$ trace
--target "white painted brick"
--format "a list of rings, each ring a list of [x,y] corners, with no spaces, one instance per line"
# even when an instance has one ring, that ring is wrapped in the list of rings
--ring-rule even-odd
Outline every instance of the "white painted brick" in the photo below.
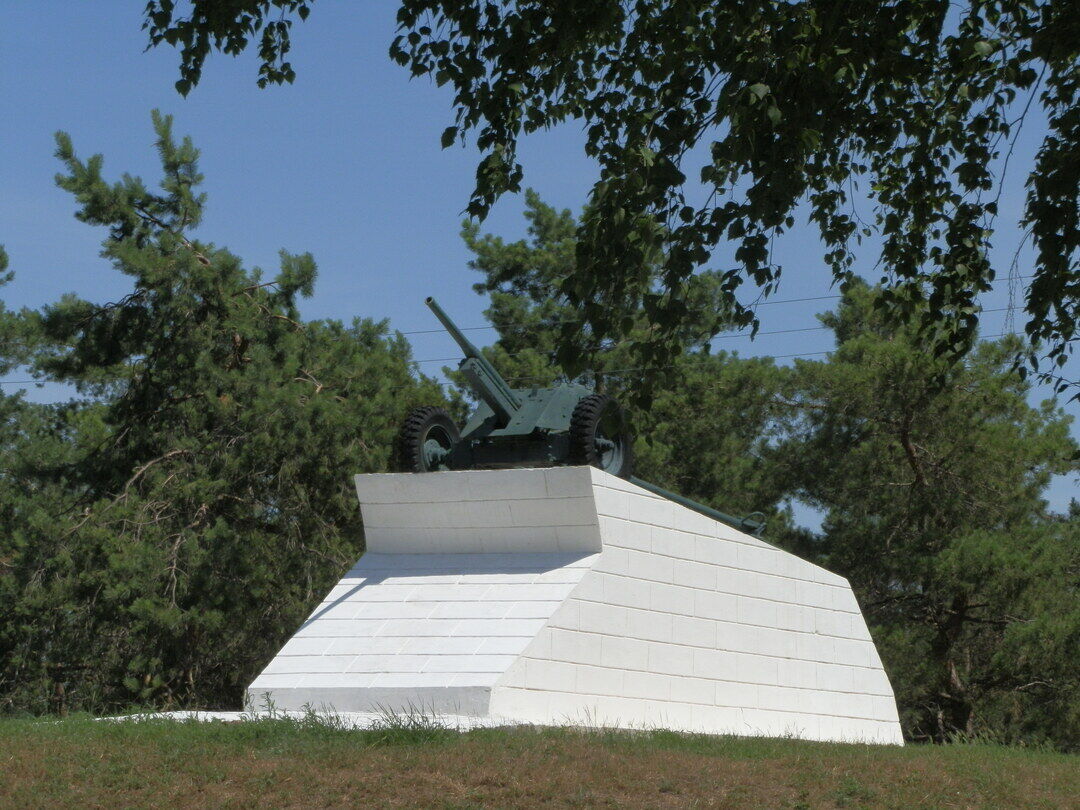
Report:
[[[707,678],[715,680],[735,680],[737,673],[736,656],[737,654],[721,650],[698,648],[693,650],[693,674],[698,677]]]
[[[297,656],[277,657],[264,669],[264,673],[269,674],[300,673],[321,673],[344,672],[355,657],[350,655],[342,656],[324,656]]]
[[[427,663],[432,657],[424,655],[359,655],[352,659],[346,671],[351,672],[363,672],[378,673],[389,672],[416,673],[424,671]]]
[[[530,689],[541,689],[555,691],[572,692],[576,686],[576,666],[565,662],[544,660],[526,659],[526,687]]]
[[[753,591],[746,595],[769,599],[779,602],[793,602],[796,596],[792,581],[782,577],[758,573],[760,574],[750,574]]]
[[[617,577],[610,575],[599,575],[603,581],[603,600],[609,603],[634,608],[648,608],[650,597],[649,583],[643,580],[627,577]]]
[[[651,529],[651,543],[653,553],[681,559],[694,559],[696,544],[696,535],[681,531],[654,525]]]
[[[433,602],[417,603],[395,602],[366,602],[358,612],[359,616],[365,619],[422,619],[432,614],[438,604]],[[474,605],[477,603],[453,603],[460,605]]]
[[[817,662],[815,666],[816,672],[816,685],[818,690],[825,691],[851,692],[855,690],[854,681],[854,674],[852,668],[829,663]]]
[[[325,650],[325,654],[332,655],[392,655],[403,650],[407,640],[397,637],[354,637],[329,639],[329,647]]]
[[[703,563],[729,567],[737,567],[737,544],[712,537],[695,536],[695,559]]]
[[[580,467],[557,467],[543,470],[547,498],[558,498],[578,496],[582,493],[590,491],[592,483],[591,477],[588,470]]]
[[[626,697],[666,701],[670,699],[670,685],[674,679],[668,675],[641,671],[625,671],[624,676],[624,689]]]
[[[434,637],[415,637],[403,639],[375,639],[371,641],[397,641],[400,646],[398,652],[405,654],[418,655],[454,656],[469,655],[478,652],[483,642],[480,638]],[[377,646],[372,651],[377,651]]]
[[[717,637],[717,627],[714,621],[707,619],[702,619],[689,616],[675,616],[673,622],[673,641],[677,644],[699,647],[715,648]]]
[[[495,672],[468,672],[455,674],[450,678],[449,686],[472,686],[493,687],[499,680],[501,673]]]
[[[691,560],[674,560],[672,582],[677,585],[712,591],[716,590],[717,580],[716,567]]]
[[[849,634],[851,638],[863,641],[873,641],[866,624],[861,615],[857,615],[849,614],[851,619]]]
[[[544,621],[539,619],[465,619],[459,621],[453,632],[457,636],[517,636],[532,637],[543,627]]]
[[[594,491],[596,513],[600,516],[615,518],[625,521],[629,516],[629,502],[630,496],[626,493],[617,491],[604,487],[597,487]]]
[[[558,548],[562,551],[574,551],[599,552],[602,548],[598,526],[593,523],[592,525],[580,526],[556,526],[556,537]]]
[[[601,664],[601,651],[600,638],[596,635],[558,629],[552,629],[551,634],[551,656],[556,660],[578,663]]]
[[[509,504],[505,501],[471,501],[460,505],[464,511],[461,524],[455,524],[449,521],[445,525],[461,525],[476,528],[489,528],[508,527],[513,526]]]
[[[333,689],[354,688],[365,688],[373,685],[376,676],[369,673],[321,673],[304,675],[296,685],[306,688],[329,688]]]
[[[671,689],[671,700],[680,702],[707,705],[713,705],[715,701],[716,681],[700,678],[677,678],[672,680]]]
[[[758,584],[761,575],[735,568],[717,567],[717,587],[720,592],[757,597],[763,596]]]
[[[632,522],[663,526],[671,526],[673,513],[673,503],[665,499],[641,495],[633,496],[629,497],[629,512],[628,519]]]
[[[377,584],[373,582],[369,582],[352,593],[347,601],[353,604],[358,604],[370,602],[392,602],[396,603],[407,601],[413,594],[424,592],[424,589],[444,589],[462,587],[457,585],[409,585]]]
[[[516,638],[507,638],[508,641],[524,641],[526,645],[524,649],[523,653],[535,658],[546,658],[550,659],[552,657],[551,646],[552,628],[545,628],[538,633],[536,637],[531,640]],[[495,643],[501,639],[488,639],[484,643]]]
[[[514,661],[514,655],[477,655],[460,656],[450,655],[440,655],[428,657],[421,671],[428,672],[452,672],[456,673],[469,672],[502,672]]]
[[[561,603],[561,601],[526,601],[522,602],[512,603],[504,615],[508,618],[541,618],[546,619],[552,615]]]
[[[428,611],[427,615],[435,619],[490,618],[503,618],[515,603],[507,601],[486,601],[474,600],[472,601],[421,602],[415,605]],[[398,618],[425,618],[422,614],[418,616],[403,615]]]
[[[777,603],[777,628],[811,633],[815,632],[816,609],[801,605]]]
[[[447,641],[460,642],[467,642],[479,645],[471,650],[461,649],[461,653],[474,652],[485,655],[506,655],[517,656],[524,652],[532,640],[518,637],[498,637],[480,640],[476,639],[447,639]]]
[[[596,566],[596,570],[601,572],[624,576],[629,575],[629,558],[631,553],[637,553],[626,549],[613,546],[606,546]]]
[[[674,561],[670,558],[651,553],[638,551],[629,551],[629,576],[637,579],[670,583],[672,579],[673,565]]]
[[[673,523],[677,524],[681,530],[694,534],[712,537],[714,520],[693,510],[676,505],[673,512]]]
[[[580,630],[580,605],[583,603],[575,599],[567,599],[560,606],[548,621],[548,626],[561,628],[571,630]]]
[[[458,491],[454,497],[445,500],[459,500],[466,494],[469,500],[487,501],[535,499],[546,499],[547,495],[546,484],[543,470],[506,470],[504,471],[470,471],[468,475],[463,477],[465,484],[465,492]]]
[[[601,518],[601,536],[604,543],[620,547],[651,552],[651,529],[649,525],[611,518]]]
[[[736,597],[730,594],[715,592],[696,591],[694,597],[694,613],[695,617],[717,620],[725,620],[730,621],[735,619],[737,614]]]
[[[619,695],[623,690],[623,670],[588,666],[582,666],[577,669],[576,688],[578,692],[593,695]]]
[[[446,685],[446,675],[442,673],[422,673],[385,672],[376,674],[371,684],[372,688],[412,688],[441,687]]]
[[[326,652],[331,643],[331,639],[314,637],[294,637],[287,642],[278,653],[278,656],[319,656]]]
[[[873,716],[875,719],[894,722],[898,720],[898,715],[895,700],[890,692],[888,695],[872,695],[872,702]]]
[[[778,668],[776,659],[765,656],[735,653],[737,679],[745,682],[761,684],[776,684],[778,680]]]
[[[656,613],[646,610],[630,609],[627,615],[627,635],[633,638],[666,642],[672,641],[673,633],[673,615]]]
[[[492,585],[482,598],[486,600],[505,601],[550,601],[560,602],[567,597],[575,585],[571,584],[534,584],[524,587],[517,585]]]
[[[591,467],[378,476],[358,478],[371,551],[343,577],[260,680],[278,688],[330,688],[491,688],[491,713],[511,709],[515,718],[539,722],[606,722],[639,727],[659,725],[689,730],[788,733],[833,739],[860,734],[891,743],[899,740],[892,693],[853,596],[842,578]],[[290,658],[307,671],[273,672]]]
[[[872,646],[866,642],[838,638],[833,640],[833,660],[839,663],[859,667],[869,667],[872,663],[870,651]]]
[[[404,637],[419,636],[441,636],[448,635],[463,620],[455,619],[432,619],[393,619],[385,620],[374,635],[381,636],[400,636]]]
[[[830,591],[832,599],[831,605],[832,609],[860,615],[861,611],[853,591],[848,588],[831,588]]]
[[[655,643],[649,645],[648,661],[650,671],[663,674],[688,676],[693,674],[693,648],[671,644]]]
[[[737,601],[737,619],[742,623],[767,627],[775,627],[777,623],[777,603],[766,600],[757,599],[750,597],[739,597]]]
[[[606,633],[615,636],[624,636],[627,628],[627,608],[600,602],[581,602],[579,606],[578,626],[580,630],[596,633]]]
[[[832,588],[821,584],[797,579],[795,583],[795,592],[796,600],[801,604],[819,608],[833,609]]]
[[[765,548],[746,545],[739,545],[737,553],[738,557],[738,567],[747,570],[764,573],[775,573],[778,566],[778,558],[780,553],[770,548]]]
[[[587,525],[594,520],[593,505],[588,498],[565,498],[556,500],[514,500],[509,502],[512,519],[515,526],[524,527],[549,527]]]
[[[817,663],[795,659],[785,658],[777,660],[778,674],[778,684],[782,686],[804,689],[813,689],[817,687]]]
[[[803,690],[771,685],[759,685],[758,690],[760,702],[774,710],[795,714],[805,711],[805,695]]]
[[[633,670],[644,670],[648,668],[648,654],[649,646],[648,642],[634,639],[610,635],[605,635],[600,640],[601,651],[600,662],[602,666]]]
[[[657,721],[664,727],[679,730],[688,730],[692,727],[693,717],[692,711],[695,707],[690,704],[670,702],[663,705],[656,714]]]
[[[817,582],[835,586],[846,589],[850,587],[846,578],[818,566],[807,563],[806,564],[809,569],[810,578]]]
[[[587,569],[561,566],[535,574],[534,582],[537,584],[575,584],[581,580]]]
[[[334,620],[351,619],[355,618],[360,607],[357,603],[351,602],[338,602],[328,606],[322,607],[313,614],[312,619],[315,619],[321,623],[325,621]]]
[[[757,707],[760,703],[759,693],[757,684],[733,681],[717,682],[716,689],[716,701],[718,705],[730,707]]]
[[[385,620],[372,620],[338,619],[323,616],[317,621],[302,626],[295,635],[299,637],[326,637],[333,638],[347,636],[373,636],[385,625]]]
[[[891,689],[887,677],[881,669],[854,668],[850,670],[852,674],[852,691],[870,695],[891,695]]]
[[[544,722],[555,718],[550,709],[552,697],[549,693],[522,689],[506,689],[498,687],[492,692],[491,707],[492,715],[513,718],[519,718],[527,722]]]
[[[692,589],[658,582],[650,583],[650,606],[652,610],[676,614],[683,616],[693,615],[696,590]]]

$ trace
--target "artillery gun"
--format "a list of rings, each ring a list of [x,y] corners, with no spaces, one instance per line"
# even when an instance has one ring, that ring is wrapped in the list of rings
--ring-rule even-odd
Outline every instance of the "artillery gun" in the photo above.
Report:
[[[760,511],[741,518],[732,516],[632,476],[632,442],[624,412],[614,399],[576,383],[564,383],[548,388],[513,389],[430,296],[425,302],[466,355],[458,366],[479,404],[462,430],[444,408],[426,405],[412,409],[399,431],[396,448],[398,469],[404,472],[566,465],[591,465],[625,479],[645,489],[754,536],[764,533],[765,517]]]
[[[418,407],[409,413],[398,435],[398,469],[415,472],[485,468],[489,469],[573,464],[592,465],[626,479],[632,471],[631,439],[623,410],[614,399],[577,383],[563,383],[547,388],[512,388],[430,296],[425,302],[460,347],[465,357],[458,365],[479,405],[460,431],[447,410],[433,406]]]

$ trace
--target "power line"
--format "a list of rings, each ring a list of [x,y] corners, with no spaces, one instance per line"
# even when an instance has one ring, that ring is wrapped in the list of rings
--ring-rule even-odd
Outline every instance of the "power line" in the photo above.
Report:
[[[822,331],[829,331],[832,327],[822,326],[808,327],[776,330],[760,331],[755,335],[749,332],[734,332],[717,335],[709,339],[709,343],[716,340],[744,338],[753,338],[772,335]],[[450,357],[446,358],[435,358],[411,361],[418,364],[423,363],[449,362],[460,360],[460,357]],[[982,310],[981,314],[1006,311],[1011,307],[1001,307]],[[621,340],[610,345],[614,346],[623,345],[630,340]],[[507,355],[512,358],[520,356],[520,352]],[[441,332],[445,330],[432,330]]]
[[[841,293],[827,295],[785,299],[766,300],[749,305],[749,309],[763,306],[829,300],[836,300],[842,297]],[[465,327],[458,327],[461,332],[508,328],[518,325],[511,323],[504,324],[490,324],[481,326]],[[445,329],[424,329],[418,330],[399,331],[403,335],[413,335],[443,333]],[[578,323],[577,320],[553,321],[550,326]],[[1009,281],[1034,278],[1034,274],[1011,277]],[[1005,307],[995,310],[983,310],[984,312],[997,311],[1003,311],[1012,307]]]

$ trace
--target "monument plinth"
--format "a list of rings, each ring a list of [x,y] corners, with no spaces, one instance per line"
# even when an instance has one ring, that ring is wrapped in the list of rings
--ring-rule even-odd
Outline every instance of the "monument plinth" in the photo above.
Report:
[[[281,709],[316,708],[347,712],[418,710],[549,725],[583,724],[898,744],[902,742],[893,692],[847,580],[742,532],[591,466],[529,469],[364,475],[355,477],[368,548],[248,689],[248,702],[259,706],[267,696]]]

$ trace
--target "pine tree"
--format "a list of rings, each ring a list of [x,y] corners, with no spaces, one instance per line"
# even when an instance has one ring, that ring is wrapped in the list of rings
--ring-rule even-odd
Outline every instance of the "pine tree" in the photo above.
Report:
[[[75,196],[81,221],[108,229],[101,254],[133,280],[130,294],[105,305],[68,296],[36,316],[43,343],[33,359],[38,374],[77,386],[81,399],[53,410],[48,442],[60,442],[64,452],[35,466],[38,480],[56,482],[46,522],[39,503],[12,516],[17,530],[0,540],[9,556],[16,611],[3,614],[3,687],[10,705],[44,710],[62,687],[66,704],[102,708],[139,702],[163,705],[236,706],[243,688],[363,548],[363,533],[350,476],[385,469],[397,422],[413,403],[442,400],[439,387],[414,373],[406,340],[371,320],[303,322],[297,300],[312,293],[317,268],[310,254],[281,253],[280,269],[270,280],[223,248],[193,238],[206,196],[199,192],[198,152],[189,140],[173,138],[170,118],[154,113],[153,121],[163,174],[159,191],[128,175],[111,184],[102,177],[102,158],[79,159],[67,135],[58,134],[59,185]]]

